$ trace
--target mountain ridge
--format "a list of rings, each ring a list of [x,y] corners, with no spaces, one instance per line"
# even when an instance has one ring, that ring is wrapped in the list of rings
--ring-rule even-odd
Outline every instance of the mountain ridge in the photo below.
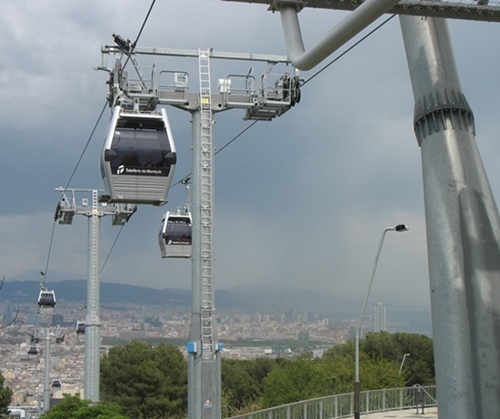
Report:
[[[282,287],[265,284],[245,284],[226,289],[216,289],[215,294],[217,308],[232,309],[237,309],[241,311],[257,311],[271,308],[285,310],[300,310],[338,312],[354,314],[359,312],[360,302],[310,290],[291,287]],[[128,302],[134,304],[155,304],[191,305],[191,290],[172,288],[156,289],[139,285],[133,285],[108,282],[100,282],[100,298],[102,304],[122,302]],[[7,299],[21,303],[37,300],[39,291],[39,281],[26,280],[22,281],[10,281],[5,282],[0,294],[0,301]],[[47,288],[55,291],[58,300],[86,302],[87,281],[83,279],[68,279],[57,282],[49,281],[45,283]],[[426,310],[428,307],[406,302],[390,305],[395,308],[413,310]]]
[[[227,289],[215,290],[215,303],[217,312],[259,313],[311,312],[330,319],[358,319],[361,301],[353,301],[313,291],[290,287],[280,287],[267,284],[246,284]],[[173,288],[167,288],[160,290],[137,285],[120,284],[107,282],[100,282],[100,303],[103,308],[118,304],[126,305],[163,306],[190,308],[192,304],[191,291]],[[386,303],[388,322],[395,318],[399,324],[398,329],[408,330],[429,334],[431,329],[430,308],[416,304],[412,305],[400,300],[397,304]],[[14,304],[31,303],[35,304],[38,299],[40,281],[28,281],[5,281],[0,291],[0,304],[7,300]],[[87,281],[83,279],[55,282],[47,281],[45,285],[50,290],[54,290],[58,302],[75,302],[85,305],[87,290]],[[370,315],[369,309],[366,316]]]

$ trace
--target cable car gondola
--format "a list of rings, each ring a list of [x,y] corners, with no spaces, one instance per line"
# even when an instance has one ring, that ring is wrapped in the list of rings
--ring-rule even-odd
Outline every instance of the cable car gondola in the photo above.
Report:
[[[190,212],[184,214],[167,212],[162,220],[159,236],[159,244],[162,258],[166,258],[170,257],[175,258],[188,258],[192,257],[192,220]]]
[[[39,350],[37,346],[35,345],[30,345],[28,349],[28,355],[37,355],[39,354]]]
[[[61,388],[62,384],[61,380],[59,379],[53,379],[52,382],[51,386],[54,388]]]
[[[76,330],[77,335],[81,335],[85,334],[85,323],[82,321],[77,321]]]
[[[104,182],[105,194],[101,197],[101,201],[110,202],[161,205],[166,204],[168,192],[174,172],[176,161],[176,155],[175,146],[166,111],[163,107],[159,113],[143,113],[127,111],[117,105],[113,111],[102,153],[101,164],[101,173]]]
[[[54,308],[56,304],[55,292],[52,290],[48,290],[45,288],[41,288],[39,295],[38,302],[39,310],[41,314],[46,313],[52,313]]]

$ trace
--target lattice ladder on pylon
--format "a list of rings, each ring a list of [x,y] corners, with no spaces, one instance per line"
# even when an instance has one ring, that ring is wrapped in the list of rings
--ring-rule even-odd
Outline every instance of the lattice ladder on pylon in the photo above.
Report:
[[[214,351],[213,319],[214,305],[214,296],[212,272],[212,229],[213,187],[213,141],[212,134],[213,116],[211,107],[210,58],[210,50],[199,50],[200,103],[201,117],[201,203],[201,285],[201,318],[202,324],[201,341],[204,358],[211,358]]]

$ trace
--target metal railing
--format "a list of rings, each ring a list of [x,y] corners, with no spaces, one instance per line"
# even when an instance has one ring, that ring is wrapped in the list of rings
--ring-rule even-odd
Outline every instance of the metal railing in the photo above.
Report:
[[[312,399],[288,404],[231,417],[231,419],[243,418],[248,419],[331,419],[352,417],[354,413],[354,393],[347,393]],[[360,413],[367,413],[410,409],[416,407],[418,402],[419,406],[432,407],[437,407],[436,394],[436,386],[415,386],[410,387],[375,390],[361,392]]]

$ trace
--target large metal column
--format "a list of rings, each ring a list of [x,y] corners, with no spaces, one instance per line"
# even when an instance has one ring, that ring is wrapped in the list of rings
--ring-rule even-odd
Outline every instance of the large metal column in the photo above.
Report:
[[[100,301],[99,272],[99,246],[100,224],[100,215],[98,204],[98,190],[92,190],[92,207],[91,212],[88,217],[88,262],[87,301],[87,305],[85,325],[85,353],[84,398],[90,400],[95,403],[99,402],[100,356]]]
[[[202,358],[197,352],[197,346],[201,345],[200,339],[201,333],[201,298],[200,275],[201,265],[200,261],[201,257],[201,241],[196,238],[201,237],[200,206],[200,184],[199,180],[200,174],[200,152],[198,151],[200,146],[200,112],[195,110],[192,114],[192,144],[193,148],[192,165],[193,170],[191,187],[192,191],[192,235],[193,239],[192,244],[192,302],[188,349],[188,418],[201,418],[201,390],[202,386],[201,379]]]
[[[87,287],[87,298],[85,326],[85,339],[84,398],[95,403],[99,402],[100,358],[100,291],[99,276],[100,272],[99,261],[100,235],[100,218],[106,215],[112,215],[112,225],[124,225],[130,218],[136,210],[136,206],[129,204],[118,204],[114,205],[104,204],[99,207],[99,190],[93,189],[74,189],[68,190],[61,188],[55,188],[63,194],[56,208],[55,218],[61,224],[71,225],[75,213],[88,217],[88,259],[87,272],[88,276]],[[88,198],[82,199],[81,205],[77,205],[76,192],[91,192],[91,206],[88,205]]]
[[[192,112],[192,125],[193,165],[192,188],[193,193],[192,206],[193,223],[192,228],[192,312],[188,348],[188,418],[193,419],[221,419],[221,376],[219,347],[216,342],[215,313],[215,294],[213,280],[213,236],[214,180],[213,113],[211,103],[210,68],[210,51],[199,50],[200,84],[199,108]]]
[[[208,138],[204,133],[207,128],[206,123],[212,123],[212,118],[208,121],[202,117],[202,111],[197,110],[192,113],[193,170],[192,183],[192,214],[193,218],[192,231],[193,240],[192,275],[192,309],[188,348],[188,418],[193,419],[205,418],[216,419],[221,418],[221,383],[220,357],[218,346],[215,341],[215,329],[212,318],[214,314],[214,291],[212,281],[212,267],[213,259],[211,237],[213,211],[213,146],[207,142]]]
[[[415,132],[421,149],[427,232],[429,267],[439,413],[440,419],[488,419],[500,417],[500,400],[498,388],[500,373],[500,278],[499,223],[498,212],[476,144],[472,111],[462,93],[452,51],[446,21],[441,19],[400,16],[401,25],[415,100]]]

